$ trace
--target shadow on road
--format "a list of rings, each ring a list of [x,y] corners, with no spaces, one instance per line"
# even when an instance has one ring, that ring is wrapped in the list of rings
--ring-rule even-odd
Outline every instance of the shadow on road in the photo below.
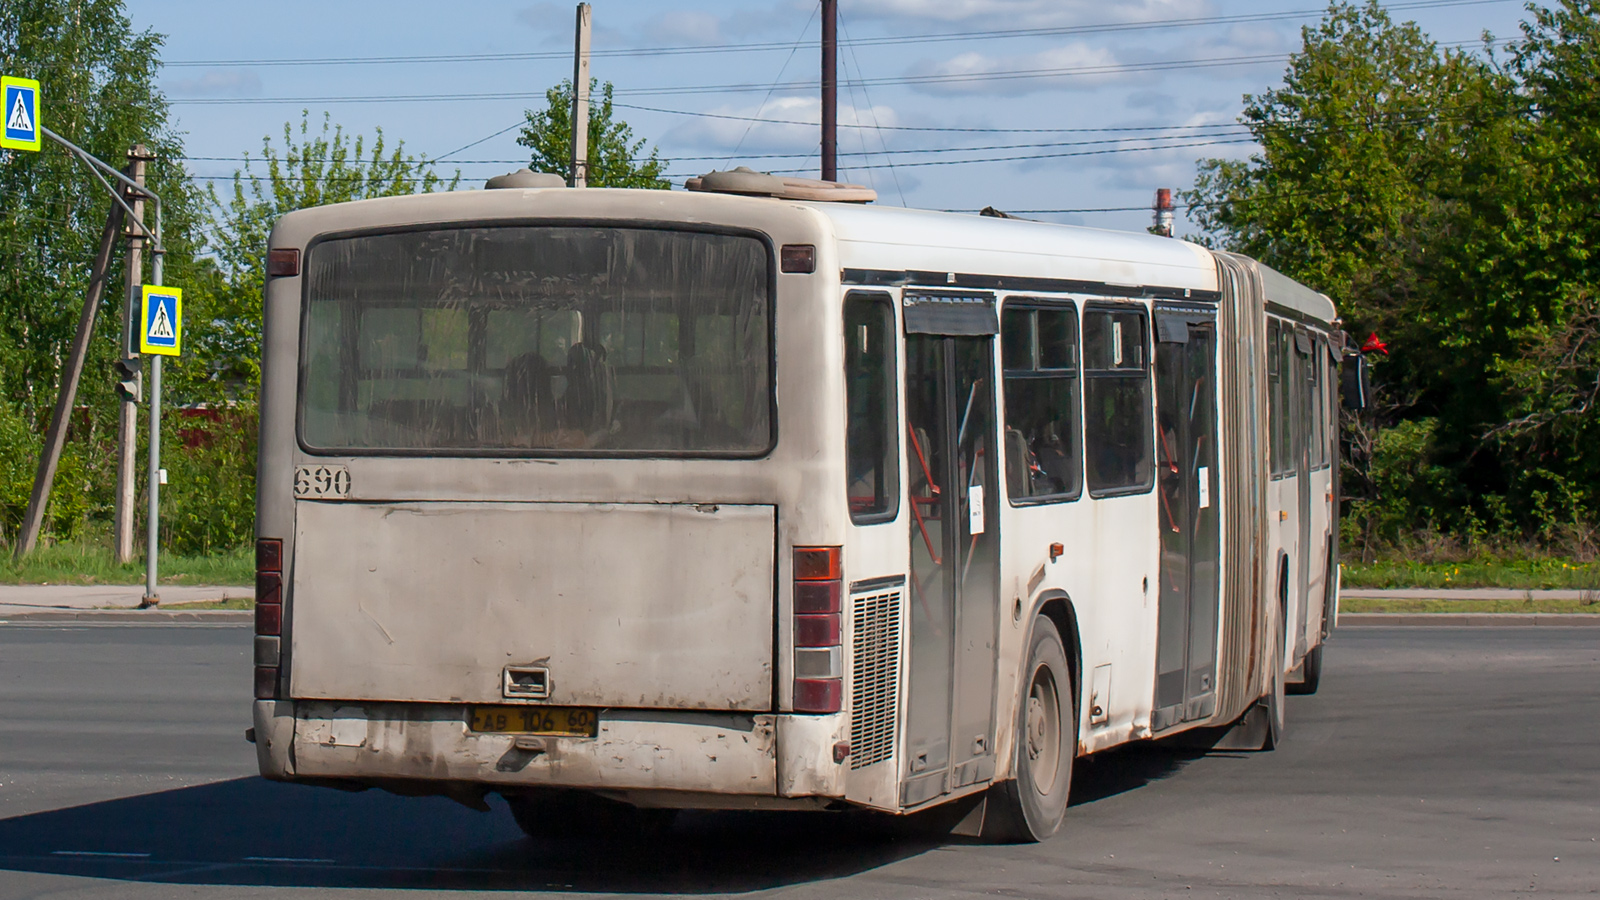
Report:
[[[478,813],[439,798],[402,798],[374,790],[356,795],[247,778],[138,796],[0,820],[0,871],[22,871],[179,884],[706,893],[747,891],[843,877],[925,852],[938,844],[937,838],[894,826],[885,818],[827,813],[684,813],[666,836],[629,842],[537,841],[524,838],[497,797],[492,814]]]
[[[613,841],[536,841],[523,836],[498,797],[490,814],[475,812],[440,798],[402,798],[376,790],[357,794],[243,778],[0,820],[0,870],[182,884],[684,893],[742,892],[841,878],[921,854],[953,840],[948,833],[959,815],[948,808],[905,819],[867,814],[814,812],[684,812],[665,835]],[[1170,776],[1204,753],[1156,745],[1144,745],[1104,754],[1076,766],[1072,805],[1092,803]]]
[[[1140,742],[1076,761],[1069,806],[1077,806],[1105,799],[1175,775],[1190,763],[1207,755],[1207,751],[1182,747],[1168,743]]]

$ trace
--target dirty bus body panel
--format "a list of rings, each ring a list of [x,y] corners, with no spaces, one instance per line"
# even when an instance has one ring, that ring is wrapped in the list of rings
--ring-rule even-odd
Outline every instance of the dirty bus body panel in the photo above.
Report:
[[[310,699],[500,704],[508,699],[503,671],[510,667],[548,676],[538,700],[562,706],[768,711],[771,707],[774,508],[746,505],[507,503],[302,502],[297,511],[297,554],[293,588],[298,604],[290,695]],[[718,566],[685,566],[682,559],[718,560]]]
[[[488,789],[527,799],[543,789],[574,789],[649,807],[790,808],[851,804],[900,814],[1005,785],[1026,765],[1030,642],[1045,618],[1056,624],[1070,670],[1058,684],[1067,757],[1237,719],[1273,681],[1262,665],[1278,615],[1265,582],[1263,300],[1219,276],[1218,256],[1179,241],[1027,222],[716,193],[550,188],[391,198],[294,212],[276,225],[266,294],[259,476],[255,735],[262,774],[479,799]],[[1158,450],[1159,412],[1183,407],[1183,452]],[[1208,537],[1160,545],[1177,516],[1205,516]],[[1185,381],[1158,392],[1180,351]]]

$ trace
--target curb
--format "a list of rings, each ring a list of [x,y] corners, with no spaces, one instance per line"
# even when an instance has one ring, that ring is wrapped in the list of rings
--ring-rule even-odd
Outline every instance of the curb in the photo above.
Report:
[[[1534,627],[1600,627],[1600,614],[1525,613],[1340,613],[1337,617],[1338,627],[1399,626],[1424,626],[1447,627],[1478,626],[1503,627],[1511,626]]]
[[[0,624],[13,623],[171,624],[248,624],[254,622],[254,612],[249,610],[160,610],[115,609],[109,610],[36,611],[12,613],[0,613]]]

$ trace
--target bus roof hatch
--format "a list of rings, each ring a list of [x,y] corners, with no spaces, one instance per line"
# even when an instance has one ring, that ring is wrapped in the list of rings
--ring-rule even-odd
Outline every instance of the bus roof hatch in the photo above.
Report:
[[[759,172],[742,166],[726,171],[716,171],[686,180],[686,190],[770,197],[780,199],[865,203],[877,200],[876,191],[863,185],[783,176]]]

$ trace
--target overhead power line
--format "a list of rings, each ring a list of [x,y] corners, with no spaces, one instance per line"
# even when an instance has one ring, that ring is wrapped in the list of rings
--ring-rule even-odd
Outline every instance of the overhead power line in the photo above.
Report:
[[[970,158],[965,159],[883,163],[868,163],[838,167],[842,171],[860,171],[878,169],[1012,162],[1126,153],[1147,152],[1255,142],[1253,138],[1221,138],[1216,139],[1133,147],[1123,147],[1050,153]],[[291,181],[352,182],[365,180],[363,175],[356,175],[318,176],[314,178],[290,178]],[[191,175],[191,179],[206,181],[230,181],[237,176],[231,175]],[[772,169],[772,174],[794,174],[812,172],[810,168],[800,169]],[[420,176],[395,180],[401,183],[421,182],[425,176]],[[682,178],[701,173],[669,173],[666,178]]]
[[[1190,125],[1077,127],[1065,128],[1013,128],[926,126],[901,126],[840,122],[838,127],[886,131],[954,133],[1029,134],[1085,133],[1104,133],[1216,128],[1225,123]],[[818,127],[817,121],[774,119],[663,108],[614,102],[614,107],[681,116],[755,122],[768,124]]]
[[[867,47],[927,43],[963,42],[1221,26],[1302,19],[1325,15],[1325,8],[1286,11],[1113,22],[1066,26],[870,37],[839,41],[841,46]],[[554,60],[570,60],[570,51],[547,51],[407,56],[330,56],[326,57],[174,60],[163,63],[171,68],[438,64]],[[791,49],[790,42],[754,42],[744,43],[598,49],[591,51],[593,57],[650,57],[782,51]],[[1385,8],[1394,12],[1505,4],[1516,0],[1413,0],[1386,4]]]
[[[841,86],[956,84],[1002,80],[1075,77],[1190,68],[1212,68],[1286,61],[1290,54],[1264,54],[1246,57],[1227,57],[1070,67],[1060,67],[975,73],[960,73],[895,76],[840,81]],[[545,96],[544,92],[515,91],[505,92],[325,96],[321,97],[256,97],[172,98],[168,102],[175,105],[256,105],[282,103],[301,104],[496,101],[537,99]],[[615,89],[616,95],[651,96],[757,92],[773,90],[771,83],[728,83]],[[780,83],[779,89],[792,91],[813,90],[819,86],[817,79]]]
[[[1186,139],[1203,138],[1234,137],[1247,132],[1247,126],[1240,124],[1220,124],[1211,127],[1212,131],[1169,136],[1161,135],[1123,137],[1088,140],[1037,142],[925,148],[906,148],[840,152],[840,156],[897,156],[1068,147],[1155,141],[1181,136]],[[654,158],[664,162],[713,161],[731,159],[727,153],[705,155],[634,157],[629,161],[640,162]],[[737,154],[736,159],[797,159],[814,155],[814,149],[789,153]],[[187,161],[232,162],[266,162],[261,157],[181,156],[175,158]],[[453,165],[528,164],[529,158],[450,160]],[[346,160],[346,166],[372,165],[372,160]],[[435,164],[442,160],[418,158],[418,164]],[[329,159],[307,160],[303,161],[329,162]],[[389,160],[380,160],[380,164],[388,164]]]
[[[1146,72],[1230,67],[1288,61],[1293,54],[1279,53],[1244,56],[1211,57],[1175,60],[1156,60],[1144,62],[977,72],[891,76],[839,82],[842,88],[858,86],[964,84],[994,81],[1085,77]],[[204,98],[171,98],[168,103],[175,105],[254,105],[288,103],[299,104],[504,101],[545,98],[544,92],[509,92],[328,96],[324,97]],[[772,91],[771,83],[731,83],[615,89],[616,95],[637,96],[686,95]],[[782,90],[807,91],[818,88],[820,81],[806,80],[778,85]],[[1478,41],[1462,41],[1439,45],[1449,47],[1482,44]]]

